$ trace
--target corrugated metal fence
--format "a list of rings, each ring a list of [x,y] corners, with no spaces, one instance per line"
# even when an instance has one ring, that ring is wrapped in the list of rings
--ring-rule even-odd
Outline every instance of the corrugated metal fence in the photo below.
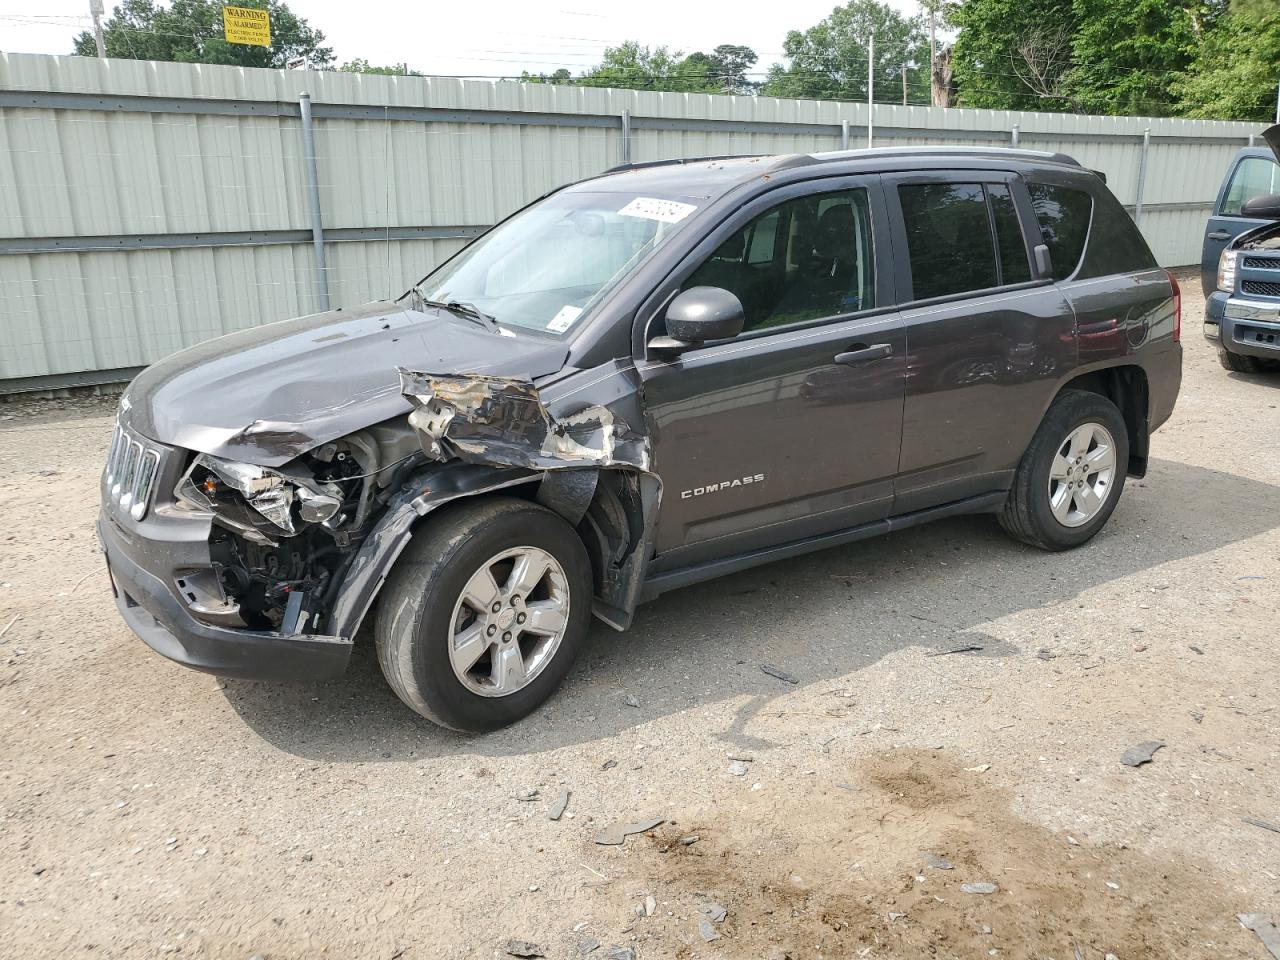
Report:
[[[219,334],[320,309],[394,295],[495,221],[548,190],[623,162],[719,154],[809,152],[867,145],[866,105],[419,78],[367,76],[82,58],[0,54],[0,392],[118,379],[174,350]],[[875,145],[940,144],[1012,145],[1064,152],[1105,173],[1114,192],[1132,208],[1142,185],[1140,225],[1164,265],[1195,263],[1207,210],[1230,157],[1262,129],[1250,123],[1078,116],[877,105],[874,117]],[[304,135],[302,95],[309,93],[314,165]],[[324,245],[314,244],[312,200],[318,200]],[[317,274],[317,247],[326,266]]]

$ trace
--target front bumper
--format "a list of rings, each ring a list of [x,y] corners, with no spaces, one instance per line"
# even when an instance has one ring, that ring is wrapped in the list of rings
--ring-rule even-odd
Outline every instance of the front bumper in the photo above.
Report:
[[[1222,291],[1215,291],[1206,302],[1204,336],[1231,353],[1270,359],[1280,359],[1280,303],[1231,296]]]
[[[289,635],[211,625],[196,619],[162,577],[146,567],[140,559],[165,556],[167,546],[173,546],[172,556],[190,553],[194,545],[189,538],[177,537],[171,545],[157,539],[143,539],[138,531],[129,531],[105,508],[99,516],[97,527],[121,615],[130,628],[155,652],[192,669],[227,677],[257,680],[323,680],[343,674],[353,645],[347,638],[307,635]]]

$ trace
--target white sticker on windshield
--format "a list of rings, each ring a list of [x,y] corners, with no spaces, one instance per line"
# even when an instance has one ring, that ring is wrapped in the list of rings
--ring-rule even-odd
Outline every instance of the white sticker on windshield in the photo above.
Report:
[[[582,312],[582,308],[571,305],[564,305],[557,313],[548,324],[547,329],[552,332],[560,333],[568,329]]]
[[[663,199],[637,197],[618,211],[620,215],[636,217],[669,223],[678,223],[687,217],[697,209],[696,205]]]

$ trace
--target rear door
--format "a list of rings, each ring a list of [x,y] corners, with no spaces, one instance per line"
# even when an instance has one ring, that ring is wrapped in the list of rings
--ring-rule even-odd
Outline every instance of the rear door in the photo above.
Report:
[[[1072,309],[1050,278],[1034,277],[1027,237],[1039,237],[1024,184],[1013,173],[958,170],[885,177],[907,353],[902,449],[893,512],[898,515],[1006,488],[1061,373],[1076,362],[1075,324]]]
[[[646,342],[662,332],[662,308],[678,290],[710,285],[733,291],[743,303],[748,318],[742,335],[688,350],[674,359],[641,358],[638,363],[654,447],[655,468],[663,484],[652,572],[694,565],[885,518],[890,509],[901,434],[904,337],[885,256],[888,230],[878,176],[831,178],[783,187],[755,199],[712,233],[639,312]]]
[[[1280,166],[1270,155],[1239,155],[1224,181],[1205,231],[1201,268],[1203,293],[1207,296],[1216,288],[1216,277],[1219,259],[1222,251],[1232,239],[1242,233],[1272,221],[1242,216],[1241,209],[1245,202],[1259,195],[1280,193]]]

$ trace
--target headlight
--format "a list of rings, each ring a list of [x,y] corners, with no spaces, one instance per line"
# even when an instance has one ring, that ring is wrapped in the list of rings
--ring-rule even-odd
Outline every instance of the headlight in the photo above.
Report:
[[[1229,292],[1233,292],[1236,284],[1237,264],[1239,256],[1239,251],[1233,250],[1224,250],[1220,257],[1217,276],[1217,288]]]
[[[285,535],[294,535],[297,531],[293,509],[295,502],[299,504],[299,516],[306,522],[325,522],[335,515],[343,503],[342,491],[333,484],[322,484],[312,479],[263,467],[201,454],[197,456],[178,484],[174,494],[181,499],[213,512],[240,530],[246,530],[245,518],[252,524],[252,517],[237,517],[239,504],[228,501],[226,488],[238,493],[243,503]]]

